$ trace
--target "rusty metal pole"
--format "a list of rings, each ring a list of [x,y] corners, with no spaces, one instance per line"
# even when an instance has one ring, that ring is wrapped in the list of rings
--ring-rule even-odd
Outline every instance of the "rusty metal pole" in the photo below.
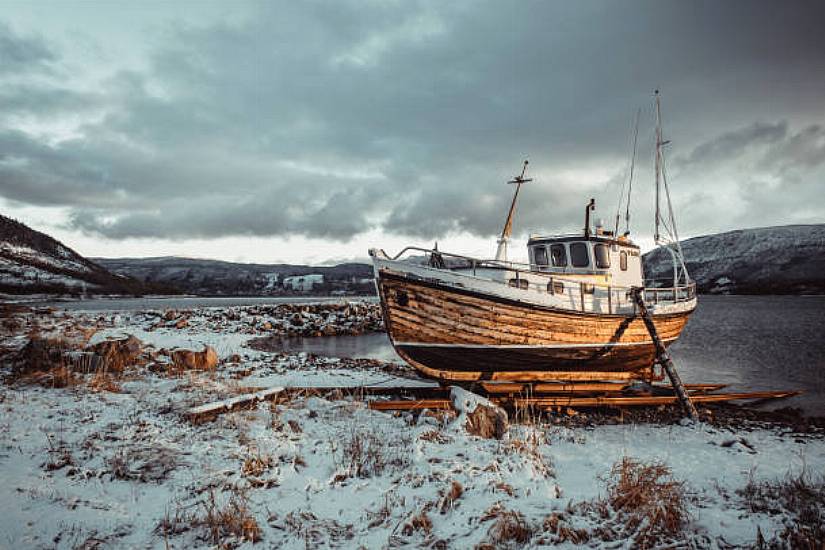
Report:
[[[642,287],[635,287],[632,292],[634,300],[638,307],[638,311],[643,320],[656,348],[656,358],[665,370],[674,389],[680,403],[685,413],[691,420],[698,421],[698,414],[675,368],[675,366],[658,334],[655,325],[642,296]]]

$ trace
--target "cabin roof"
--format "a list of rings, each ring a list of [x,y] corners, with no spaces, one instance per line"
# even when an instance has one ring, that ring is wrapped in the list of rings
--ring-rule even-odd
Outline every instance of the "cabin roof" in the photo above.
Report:
[[[600,235],[591,235],[587,237],[580,233],[576,234],[556,235],[543,236],[537,235],[531,235],[527,244],[529,246],[537,244],[547,244],[563,242],[588,241],[610,244],[615,244],[621,246],[638,250],[639,246],[628,240],[621,240],[612,236]]]

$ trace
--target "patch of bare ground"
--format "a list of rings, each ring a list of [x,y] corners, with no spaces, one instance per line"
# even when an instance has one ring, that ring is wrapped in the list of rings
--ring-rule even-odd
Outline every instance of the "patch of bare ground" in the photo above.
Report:
[[[825,417],[806,416],[802,410],[794,408],[781,408],[773,410],[761,410],[731,403],[714,403],[699,405],[698,410],[701,421],[713,427],[738,431],[752,431],[758,429],[780,429],[792,434],[804,437],[825,437]],[[572,411],[547,411],[546,418],[552,424],[573,428],[585,428],[603,425],[630,424],[645,424],[666,425],[679,423],[685,418],[678,406],[660,405],[662,406],[615,408],[594,408]]]
[[[803,469],[798,475],[787,474],[783,479],[756,481],[752,470],[746,485],[737,492],[749,512],[784,516],[782,530],[774,533],[762,533],[761,529],[757,530],[756,547],[764,549],[777,550],[786,548],[812,550],[822,550],[825,546],[825,477],[821,474],[811,474]]]

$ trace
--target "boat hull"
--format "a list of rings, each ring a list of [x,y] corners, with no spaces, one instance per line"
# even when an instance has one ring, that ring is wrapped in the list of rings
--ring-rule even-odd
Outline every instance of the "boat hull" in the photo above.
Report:
[[[378,270],[377,283],[387,330],[394,347],[401,357],[426,376],[448,381],[496,380],[621,380],[654,378],[655,349],[642,319],[633,315],[587,313],[552,308],[441,284],[436,280],[426,280],[387,270]],[[664,315],[654,315],[655,326],[666,345],[676,340],[687,322],[690,311]]]

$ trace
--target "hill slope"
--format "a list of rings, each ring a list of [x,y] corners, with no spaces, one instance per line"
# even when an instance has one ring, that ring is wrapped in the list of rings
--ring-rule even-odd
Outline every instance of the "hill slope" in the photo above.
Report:
[[[138,294],[153,290],[143,284],[128,277],[113,274],[97,264],[87,259],[48,235],[34,230],[22,223],[0,214],[0,292],[11,294],[26,294],[39,293],[62,294],[102,293],[123,294]]]
[[[825,294],[825,224],[810,225],[793,225],[739,230],[689,239],[681,242],[689,274],[697,283],[699,291],[705,293],[761,294]],[[644,254],[645,278],[671,278],[672,266],[669,253],[661,248]]]
[[[318,289],[318,294],[338,289],[361,293],[375,293],[372,281],[372,267],[366,264],[352,263],[321,267],[281,264],[253,264],[237,263],[214,260],[173,257],[156,257],[152,258],[98,258],[94,260],[115,273],[126,275],[147,283],[172,285],[188,293],[207,295],[255,295],[282,294],[284,290],[281,284],[285,277],[315,273],[324,275],[325,284]],[[358,282],[362,279],[369,279],[369,282]]]

